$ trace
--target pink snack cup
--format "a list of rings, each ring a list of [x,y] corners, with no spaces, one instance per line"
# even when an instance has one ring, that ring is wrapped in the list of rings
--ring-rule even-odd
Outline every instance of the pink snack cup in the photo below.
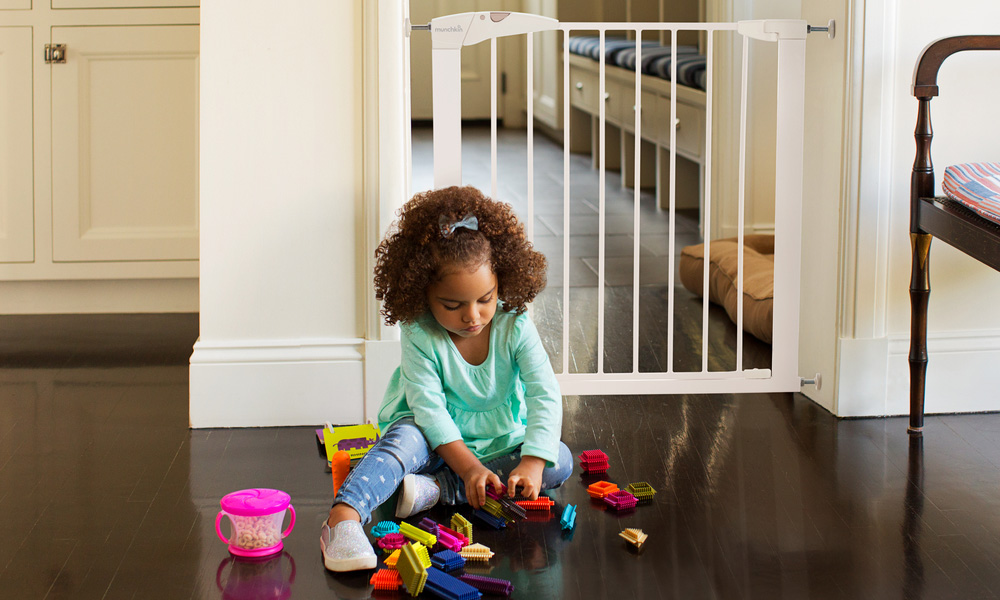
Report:
[[[229,493],[220,500],[221,509],[216,520],[216,531],[219,538],[228,545],[229,552],[237,556],[250,557],[267,556],[281,551],[283,547],[283,540],[293,529],[295,522],[295,509],[290,503],[290,496],[283,491],[265,488],[254,488]],[[228,540],[221,532],[221,523],[223,516],[228,516],[231,523],[231,536]],[[284,520],[286,509],[292,514],[287,530],[281,531],[281,526]]]

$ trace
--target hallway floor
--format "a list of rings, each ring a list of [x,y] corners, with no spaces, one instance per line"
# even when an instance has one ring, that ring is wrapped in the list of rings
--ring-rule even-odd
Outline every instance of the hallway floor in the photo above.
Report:
[[[600,447],[611,457],[607,479],[620,484],[645,480],[658,491],[653,503],[619,515],[590,500],[585,487],[595,479],[576,473],[553,495],[555,511],[496,532],[477,526],[475,538],[497,552],[489,565],[468,570],[514,581],[514,598],[844,598],[994,598],[1000,593],[1000,415],[929,416],[924,438],[907,437],[904,419],[838,420],[797,393],[716,397],[566,397],[564,440],[575,452]],[[187,366],[171,357],[195,341],[196,325],[189,315],[172,315],[175,326],[133,357],[92,350],[98,337],[139,337],[162,328],[162,316],[103,317],[96,327],[80,316],[70,332],[60,318],[4,317],[1,361],[6,365],[13,349],[44,336],[53,346],[37,348],[33,365],[0,368],[0,547],[0,597],[15,599],[405,598],[404,593],[373,593],[367,582],[369,572],[335,576],[324,571],[316,537],[330,502],[330,480],[312,428],[187,429]],[[265,562],[234,560],[213,530],[221,496],[231,491],[255,486],[280,488],[289,493],[299,516],[280,556]],[[636,553],[616,534],[626,527],[642,528],[650,538]],[[566,503],[577,505],[577,526],[571,535],[561,531],[558,517]],[[437,506],[428,514],[442,522],[450,518],[453,509]]]

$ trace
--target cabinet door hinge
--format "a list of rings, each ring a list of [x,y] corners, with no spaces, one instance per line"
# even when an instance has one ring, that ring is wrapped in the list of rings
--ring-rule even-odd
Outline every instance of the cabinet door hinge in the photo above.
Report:
[[[66,44],[45,44],[44,51],[44,62],[49,64],[54,63],[66,63]]]

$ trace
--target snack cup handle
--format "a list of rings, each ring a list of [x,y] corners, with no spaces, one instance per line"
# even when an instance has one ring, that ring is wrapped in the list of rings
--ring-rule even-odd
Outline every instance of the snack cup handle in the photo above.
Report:
[[[291,513],[291,520],[289,525],[287,529],[280,535],[284,538],[291,532],[293,528],[295,523],[296,515],[294,508],[290,503],[288,506],[288,508]]]
[[[220,511],[217,516],[215,527],[219,539],[228,545],[230,541],[224,537],[221,532],[221,528],[220,528],[222,517],[227,514],[225,511]]]

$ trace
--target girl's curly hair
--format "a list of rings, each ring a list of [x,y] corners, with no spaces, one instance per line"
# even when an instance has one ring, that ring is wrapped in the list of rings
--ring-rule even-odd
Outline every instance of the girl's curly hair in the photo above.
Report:
[[[523,226],[507,204],[487,198],[475,187],[465,186],[429,191],[417,194],[400,209],[399,218],[377,248],[374,278],[376,298],[383,302],[381,312],[387,324],[411,321],[430,309],[425,295],[428,286],[434,282],[442,266],[455,265],[474,268],[488,262],[498,280],[498,298],[503,301],[503,310],[520,314],[545,286],[546,259],[526,238]],[[460,227],[448,236],[442,234],[441,223],[456,223],[471,214],[478,219],[478,231]]]

